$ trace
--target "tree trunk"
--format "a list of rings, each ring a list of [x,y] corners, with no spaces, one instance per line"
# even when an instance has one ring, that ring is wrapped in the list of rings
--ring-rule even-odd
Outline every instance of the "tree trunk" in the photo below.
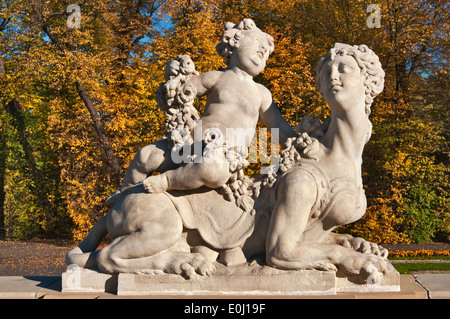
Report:
[[[87,93],[82,83],[76,80],[76,86],[77,92],[87,108],[89,112],[95,128],[97,134],[100,140],[102,148],[107,160],[108,164],[111,169],[115,179],[115,183],[120,183],[121,169],[118,161],[111,147],[107,136],[104,130],[103,124],[100,119],[98,112],[90,97]]]
[[[6,133],[4,129],[0,133],[0,238],[5,227],[5,221],[4,206],[6,195],[4,187],[5,187],[6,169],[7,150],[6,147]]]

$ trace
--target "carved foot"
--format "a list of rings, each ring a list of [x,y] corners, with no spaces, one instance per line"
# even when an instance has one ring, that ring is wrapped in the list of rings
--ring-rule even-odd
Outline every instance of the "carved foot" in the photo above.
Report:
[[[388,254],[388,250],[385,248],[377,244],[369,242],[362,238],[358,237],[351,237],[350,235],[351,238],[346,239],[340,242],[341,245],[348,248],[351,248],[356,251],[359,252],[366,254],[373,254],[377,256],[379,256],[383,258],[387,258]]]
[[[356,238],[352,239],[351,244],[352,248],[356,251],[368,254],[370,254],[370,253],[383,258],[387,258],[388,254],[388,250],[385,248],[377,244],[373,243],[367,241],[362,238]]]
[[[362,238],[358,237],[354,237],[348,234],[340,234],[330,233],[327,239],[329,243],[333,243],[339,245],[343,247],[352,249],[355,251],[366,254],[373,254],[379,256],[383,258],[387,258],[388,254],[388,250],[380,245],[370,242]]]
[[[182,275],[187,278],[192,278],[198,275],[205,276],[210,276],[215,272],[216,268],[210,260],[201,254],[197,253],[173,252],[167,251],[149,258],[154,267],[138,271],[139,274],[154,274],[155,269],[159,269],[166,273]]]
[[[381,273],[386,273],[392,266],[385,258],[373,255],[374,254],[368,254],[355,252],[342,257],[342,260],[338,264],[338,268],[345,273],[352,274],[360,274],[375,275]]]
[[[202,255],[198,253],[189,253],[185,254],[180,254],[175,256],[170,263],[169,267],[172,272],[191,278],[198,274],[204,276],[211,276],[215,272],[216,268],[210,260]]]
[[[157,175],[155,176],[151,176],[147,178],[143,181],[143,185],[146,191],[150,193],[161,193],[168,189],[167,177],[166,179],[165,176],[161,175]]]
[[[194,253],[198,253],[203,255],[204,256],[209,260],[212,262],[216,261],[218,257],[219,253],[217,251],[213,250],[208,247],[204,246],[194,246],[196,247],[192,247],[191,251]]]

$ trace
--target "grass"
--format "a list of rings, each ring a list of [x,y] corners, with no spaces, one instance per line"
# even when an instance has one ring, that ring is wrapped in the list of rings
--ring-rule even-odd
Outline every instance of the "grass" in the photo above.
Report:
[[[449,262],[431,263],[432,262],[406,263],[397,263],[393,264],[394,268],[401,274],[408,274],[414,271],[435,271],[450,270],[450,255],[449,257],[448,251],[440,252],[440,255],[432,255],[422,254],[426,256],[410,256],[418,252],[406,252],[399,252],[398,256],[399,255],[407,255],[403,257],[395,256],[397,257],[388,257],[389,260],[444,260]]]
[[[432,260],[434,259],[439,260],[450,260],[450,256],[422,256],[418,257],[388,257],[389,260]]]
[[[400,264],[393,264],[394,268],[401,274],[408,274],[412,272],[410,271],[435,271],[450,270],[450,263],[404,263]]]

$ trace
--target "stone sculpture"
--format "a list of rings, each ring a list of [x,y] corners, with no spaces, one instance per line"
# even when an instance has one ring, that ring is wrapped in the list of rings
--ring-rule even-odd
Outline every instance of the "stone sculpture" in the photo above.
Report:
[[[83,242],[68,253],[65,262],[87,268],[98,267],[103,273],[120,273],[153,274],[161,273],[180,274],[186,277],[213,275],[218,261],[226,265],[244,263],[263,255],[266,266],[289,270],[313,269],[368,276],[388,271],[392,267],[387,260],[387,250],[363,239],[331,232],[336,227],[357,221],[365,213],[366,201],[361,178],[361,158],[364,146],[371,136],[370,107],[374,97],[383,90],[384,74],[377,56],[365,45],[353,46],[338,43],[320,59],[317,69],[317,86],[330,106],[331,116],[322,123],[310,115],[302,119],[294,131],[282,117],[266,88],[252,80],[264,69],[266,61],[273,49],[273,39],[256,27],[252,20],[244,19],[239,25],[228,23],[216,51],[225,58],[228,66],[225,70],[198,74],[189,56],[180,56],[167,65],[164,82],[157,91],[157,102],[167,117],[165,138],[140,150],[130,165],[121,188],[107,200],[114,205],[109,213],[97,222]],[[225,143],[228,128],[254,131],[259,117],[269,128],[278,128],[283,148],[279,160],[279,169],[272,174],[248,177],[242,172],[246,165],[247,149],[253,135],[240,142]],[[207,105],[201,118],[192,105],[193,99],[207,94]],[[99,251],[95,250],[106,233],[113,241]]]

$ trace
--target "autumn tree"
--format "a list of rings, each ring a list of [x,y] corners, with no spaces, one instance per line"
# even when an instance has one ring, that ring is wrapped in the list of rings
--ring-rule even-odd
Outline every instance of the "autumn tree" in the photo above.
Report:
[[[340,1],[313,0],[309,1],[298,1],[292,7],[291,20],[301,22],[300,33],[303,39],[312,43],[314,49],[310,56],[311,64],[318,58],[317,54],[326,51],[336,42],[355,44],[368,44],[379,56],[386,74],[385,90],[376,100],[372,108],[373,135],[365,150],[363,166],[369,204],[367,213],[361,222],[347,228],[353,229],[356,234],[377,241],[393,242],[404,241],[427,242],[432,240],[448,226],[448,167],[448,154],[442,125],[424,103],[418,101],[419,96],[417,82],[427,82],[429,75],[437,72],[445,76],[444,66],[448,60],[448,5],[438,1],[411,1],[405,0],[383,1],[358,1],[348,0]],[[371,28],[367,23],[370,14],[367,10],[369,4],[377,4],[381,15],[379,27]]]
[[[161,126],[153,96],[159,82],[155,82],[158,75],[148,63],[148,45],[143,43],[150,40],[154,15],[157,9],[157,2],[121,1],[112,3],[104,1],[86,1],[80,5],[82,20],[79,28],[69,28],[67,23],[70,13],[66,12],[67,4],[48,1],[33,1],[30,5],[27,1],[7,3],[4,8],[5,19],[17,23],[6,33],[8,46],[2,53],[5,61],[7,75],[12,75],[3,82],[5,89],[3,93],[17,92],[4,99],[10,110],[18,110],[17,103],[10,103],[18,96],[21,107],[28,118],[39,121],[40,132],[46,133],[35,140],[46,141],[54,148],[51,153],[55,155],[59,175],[52,178],[65,192],[59,196],[65,202],[57,206],[64,210],[75,223],[75,238],[81,238],[94,222],[108,210],[103,200],[119,185],[124,169],[133,153],[145,142],[150,143]],[[36,216],[35,210],[22,207],[16,203],[4,206],[9,210],[8,215],[17,216],[17,208],[26,216]],[[44,193],[48,197],[53,186],[45,180],[45,173],[35,180],[43,181],[50,188],[41,187],[35,191]],[[32,154],[38,168],[41,162],[48,163],[44,156],[33,150],[25,153]],[[22,135],[21,130],[11,133],[20,137],[30,131],[30,122],[21,121],[26,125]],[[16,180],[21,174],[18,166],[6,173],[6,178],[14,172]],[[35,199],[23,195],[17,200],[33,204]],[[8,191],[11,184],[7,184],[7,194],[14,195],[13,190]],[[34,83],[31,85],[18,87],[22,83]],[[25,159],[30,162],[31,157],[26,154]],[[27,37],[18,38],[21,33]],[[30,95],[36,92],[38,96]]]
[[[269,88],[277,105],[290,124],[294,125],[307,113],[324,120],[328,115],[328,107],[315,88],[315,69],[318,59],[337,42],[368,45],[379,56],[386,73],[385,89],[372,106],[373,135],[364,151],[363,175],[369,206],[365,218],[345,230],[378,242],[448,240],[449,229],[448,180],[449,149],[448,110],[448,4],[435,0],[323,0],[213,1],[195,0],[156,1],[124,0],[84,0],[79,3],[79,27],[73,24],[77,18],[77,6],[67,12],[70,1],[3,0],[0,9],[0,226],[4,225],[10,237],[16,237],[73,232],[74,239],[82,239],[94,222],[110,210],[104,201],[118,186],[133,156],[141,147],[161,138],[164,130],[164,117],[154,101],[155,92],[162,81],[165,64],[180,54],[189,54],[201,73],[225,68],[225,63],[215,50],[226,21],[238,22],[245,18],[252,18],[260,28],[274,37],[275,47],[264,71],[254,79]],[[381,14],[380,25],[369,25],[370,14],[369,5],[378,5]],[[201,113],[206,99],[198,99],[195,105]]]
[[[60,154],[64,164],[63,174],[68,200],[68,210],[76,225],[75,238],[82,238],[95,221],[107,212],[109,208],[104,203],[105,198],[118,187],[127,165],[136,151],[146,143],[151,143],[162,126],[162,122],[153,97],[159,83],[155,81],[159,73],[147,63],[149,51],[145,43],[152,36],[154,16],[157,9],[157,2],[125,1],[114,2],[98,1],[82,5],[83,28],[67,28],[65,19],[51,20],[51,13],[45,15],[46,7],[40,9],[35,6],[35,12],[39,25],[50,40],[48,44],[66,77],[61,85],[62,92],[61,99],[53,104],[52,118],[59,127],[54,136],[62,147]],[[51,8],[52,12],[62,9]]]
[[[0,62],[0,73],[2,93],[0,98],[3,111],[1,118],[2,122],[2,166],[1,173],[2,185],[1,198],[3,223],[8,231],[8,235],[13,236],[19,235],[26,236],[34,235],[43,230],[48,234],[52,234],[67,231],[64,209],[61,199],[61,189],[59,185],[59,167],[54,151],[54,145],[45,138],[47,134],[43,112],[37,111],[33,105],[42,101],[42,93],[46,90],[39,86],[42,79],[42,70],[37,61],[30,62],[30,56],[34,54],[34,46],[40,41],[33,37],[31,31],[26,26],[22,25],[23,17],[18,2],[5,2],[0,23],[2,38]]]
[[[445,139],[445,124],[440,120],[445,112],[438,104],[447,99],[442,95],[435,100],[432,108],[419,101],[422,95],[434,84],[424,85],[437,78],[433,74],[438,74],[440,86],[438,92],[448,92],[448,84],[444,80],[448,70],[448,4],[438,1],[414,1],[404,0],[382,1],[347,0],[333,1],[327,0],[281,1],[272,0],[266,2],[250,1],[245,4],[245,12],[252,14],[255,20],[271,25],[284,37],[300,40],[303,46],[302,54],[309,64],[309,69],[314,70],[317,60],[337,42],[353,44],[365,44],[372,48],[379,56],[386,73],[385,90],[376,100],[372,108],[373,136],[365,150],[363,167],[369,202],[368,212],[362,221],[345,229],[378,242],[415,241],[426,242],[438,237],[442,240],[447,240],[449,223],[448,214],[448,145]],[[298,111],[326,116],[323,101],[311,94],[304,104],[296,102]],[[368,5],[377,5],[381,16],[378,25],[369,24],[372,12]],[[308,91],[308,87],[288,85],[288,89],[301,95]],[[282,86],[290,81],[283,77],[275,85]],[[296,58],[295,53],[274,62]],[[289,104],[289,97],[282,97],[282,101]],[[267,67],[266,73],[274,71]],[[288,67],[283,73],[293,70]],[[287,78],[296,78],[291,73]],[[276,97],[276,88],[273,92]]]

